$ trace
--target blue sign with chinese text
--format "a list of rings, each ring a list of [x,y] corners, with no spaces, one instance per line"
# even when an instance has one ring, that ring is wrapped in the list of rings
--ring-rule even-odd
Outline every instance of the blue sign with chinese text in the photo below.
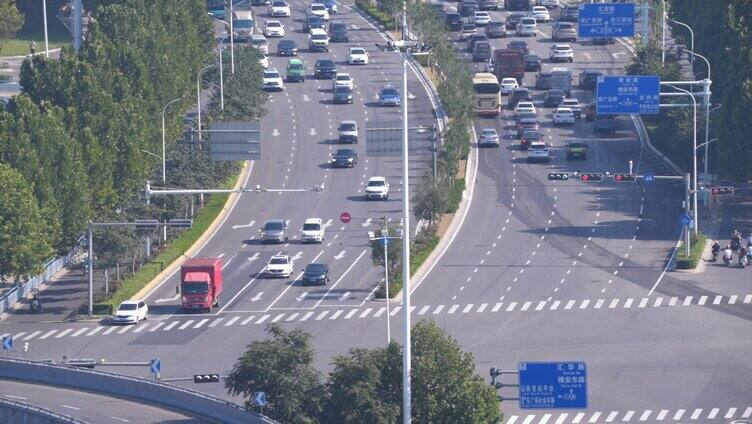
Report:
[[[579,26],[578,34],[580,38],[599,38],[632,37],[635,33],[635,3],[589,3],[580,5],[579,16],[578,22]]]
[[[596,105],[597,114],[659,114],[660,100],[660,78],[656,76],[601,76],[598,78],[596,96],[597,100]]]
[[[524,409],[583,409],[587,408],[587,379],[586,364],[582,362],[522,362],[518,364],[519,380],[519,408]]]

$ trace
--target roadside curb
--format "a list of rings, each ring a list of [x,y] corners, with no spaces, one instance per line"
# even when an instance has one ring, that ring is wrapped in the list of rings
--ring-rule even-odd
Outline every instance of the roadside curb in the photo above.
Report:
[[[241,193],[231,193],[228,198],[223,207],[206,230],[183,254],[166,267],[139,291],[131,297],[131,300],[139,300],[144,298],[160,285],[164,281],[177,271],[184,260],[191,257],[197,253],[215,233],[228,214],[233,210]],[[237,179],[233,189],[239,189],[246,181],[250,175],[252,168],[252,161],[245,161],[243,167]]]

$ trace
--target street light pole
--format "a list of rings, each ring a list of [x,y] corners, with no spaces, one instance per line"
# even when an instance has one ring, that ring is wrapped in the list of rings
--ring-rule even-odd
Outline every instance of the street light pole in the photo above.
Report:
[[[667,16],[665,4],[665,0],[662,0],[662,49],[661,47],[662,55],[662,64],[665,66],[666,33],[666,20]]]
[[[389,286],[389,274],[388,257],[389,239],[387,219],[386,214],[384,217],[384,233],[382,234],[383,240],[384,252],[385,270],[385,274],[386,304],[386,308],[387,315],[386,319],[387,323],[387,344],[391,343],[390,322],[390,308],[389,301],[390,303]]]
[[[686,94],[691,98],[693,105],[693,159],[692,192],[693,196],[692,200],[694,211],[693,209],[694,227],[694,233],[698,235],[699,229],[698,211],[697,180],[697,102],[692,93],[687,90],[678,87],[670,84],[666,85]]]
[[[198,138],[200,142],[201,140],[202,127],[201,122],[201,89],[200,82],[201,74],[206,70],[214,65],[209,64],[198,72],[196,81],[197,91],[197,106],[198,132]]]
[[[706,118],[705,139],[706,141],[700,145],[704,145],[704,156],[703,169],[705,174],[709,173],[708,172],[708,149],[709,144],[718,139],[715,139],[708,141],[709,135],[709,126],[710,116],[712,112],[720,108],[721,104],[709,110],[709,105],[706,109]]]
[[[45,51],[45,57],[49,59],[49,51],[48,32],[47,17],[47,13],[46,0],[42,0],[43,14],[43,25],[44,29]]]
[[[404,328],[403,363],[403,424],[411,424],[412,417],[411,412],[411,320],[410,312],[411,307],[410,297],[411,293],[410,280],[410,210],[408,152],[409,145],[408,140],[408,114],[407,61],[408,50],[404,49],[401,53],[402,57],[402,100],[401,104],[402,124],[403,194],[403,268],[402,276],[403,280],[403,306]],[[407,43],[407,24],[406,1],[402,0],[402,41]]]
[[[685,27],[689,30],[691,38],[690,43],[690,50],[694,52],[694,35],[693,31],[690,26],[682,22],[670,18],[666,18],[670,21],[677,24],[681,25]],[[690,57],[690,63],[694,74],[694,57]]]
[[[93,225],[92,221],[89,221],[88,229],[87,233],[88,245],[88,251],[87,255],[88,265],[87,263],[88,271],[88,315],[93,315]]]
[[[164,187],[166,184],[166,133],[165,116],[166,110],[171,104],[177,102],[183,98],[177,98],[167,103],[164,107],[161,114],[162,134],[162,182]],[[167,241],[167,227],[163,227],[163,241]],[[166,210],[166,202],[163,205],[163,210]]]
[[[694,52],[694,49],[687,51],[692,57],[697,56],[704,60],[707,66],[707,78],[704,87],[704,94],[703,94],[705,106],[705,139],[704,162],[704,174],[708,172],[707,166],[708,158],[708,154],[709,124],[711,111],[710,106],[711,99],[710,84],[712,83],[711,76],[711,68],[708,59],[702,55]]]
[[[230,0],[230,7],[231,13],[229,19],[230,35],[229,33],[230,38],[230,42],[231,46],[230,45],[231,59],[231,72],[234,76],[234,29],[233,25],[234,17],[234,0]],[[220,56],[221,54],[221,44],[220,46]]]

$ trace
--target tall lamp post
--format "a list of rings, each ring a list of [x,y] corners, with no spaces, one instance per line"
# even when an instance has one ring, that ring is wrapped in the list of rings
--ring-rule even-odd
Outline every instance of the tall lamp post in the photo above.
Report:
[[[715,107],[711,109],[706,111],[706,122],[705,137],[706,141],[699,145],[704,147],[704,153],[703,170],[706,175],[708,172],[708,145],[718,139],[715,139],[708,141],[709,135],[709,126],[710,116],[712,112],[720,108],[721,106],[720,104]]]
[[[689,30],[690,34],[690,50],[694,52],[694,33],[690,26],[684,23],[667,17],[666,19],[671,22],[681,25],[685,27]],[[693,70],[694,62],[694,57],[690,57],[690,63]],[[694,69],[693,72],[694,74]]]
[[[226,35],[230,36],[230,41],[231,63],[231,73],[234,74],[235,67],[234,54],[234,37],[233,33],[232,24],[224,20],[215,17],[210,13],[208,14],[215,20],[221,22],[230,27],[230,33]],[[232,22],[232,16],[229,21]]]
[[[47,13],[46,0],[42,0],[43,14],[43,25],[45,45],[45,57],[49,59],[49,51],[48,32],[47,17]]]
[[[709,126],[711,109],[710,106],[711,100],[710,95],[711,73],[711,68],[708,59],[704,56],[697,53],[693,50],[686,51],[693,57],[699,57],[705,61],[707,68],[707,80],[705,84],[704,91],[705,115],[705,134],[704,167],[704,172],[707,173],[708,152]]]
[[[697,102],[692,93],[687,90],[678,87],[670,84],[665,84],[668,86],[687,95],[691,98],[693,106],[693,156],[692,195],[694,226],[694,233],[698,235],[699,229],[698,212],[697,179]]]
[[[200,142],[202,131],[201,117],[201,85],[200,87],[201,76],[203,72],[213,66],[215,66],[212,64],[206,66],[198,72],[196,80],[197,94],[197,108],[198,130],[198,138]]]
[[[662,29],[662,47],[661,52],[662,50],[662,64],[665,65],[665,56],[666,34],[666,22],[667,16],[665,4],[665,0],[662,0],[662,23],[661,21]]]
[[[162,183],[164,187],[166,184],[166,133],[165,116],[167,108],[172,104],[182,99],[183,98],[177,98],[167,103],[164,107],[162,111],[161,117],[162,143]],[[167,241],[167,228],[166,225],[163,229],[163,241]],[[166,203],[162,205],[166,211]]]

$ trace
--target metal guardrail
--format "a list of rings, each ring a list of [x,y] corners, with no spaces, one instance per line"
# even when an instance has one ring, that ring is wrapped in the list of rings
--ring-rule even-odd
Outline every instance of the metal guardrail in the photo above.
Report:
[[[66,415],[60,414],[48,409],[29,404],[2,398],[0,398],[0,409],[6,408],[20,410],[23,414],[32,415],[44,418],[49,418],[51,422],[55,422],[73,424],[89,424],[89,422],[77,419]],[[4,413],[0,412],[0,417],[2,417]]]

